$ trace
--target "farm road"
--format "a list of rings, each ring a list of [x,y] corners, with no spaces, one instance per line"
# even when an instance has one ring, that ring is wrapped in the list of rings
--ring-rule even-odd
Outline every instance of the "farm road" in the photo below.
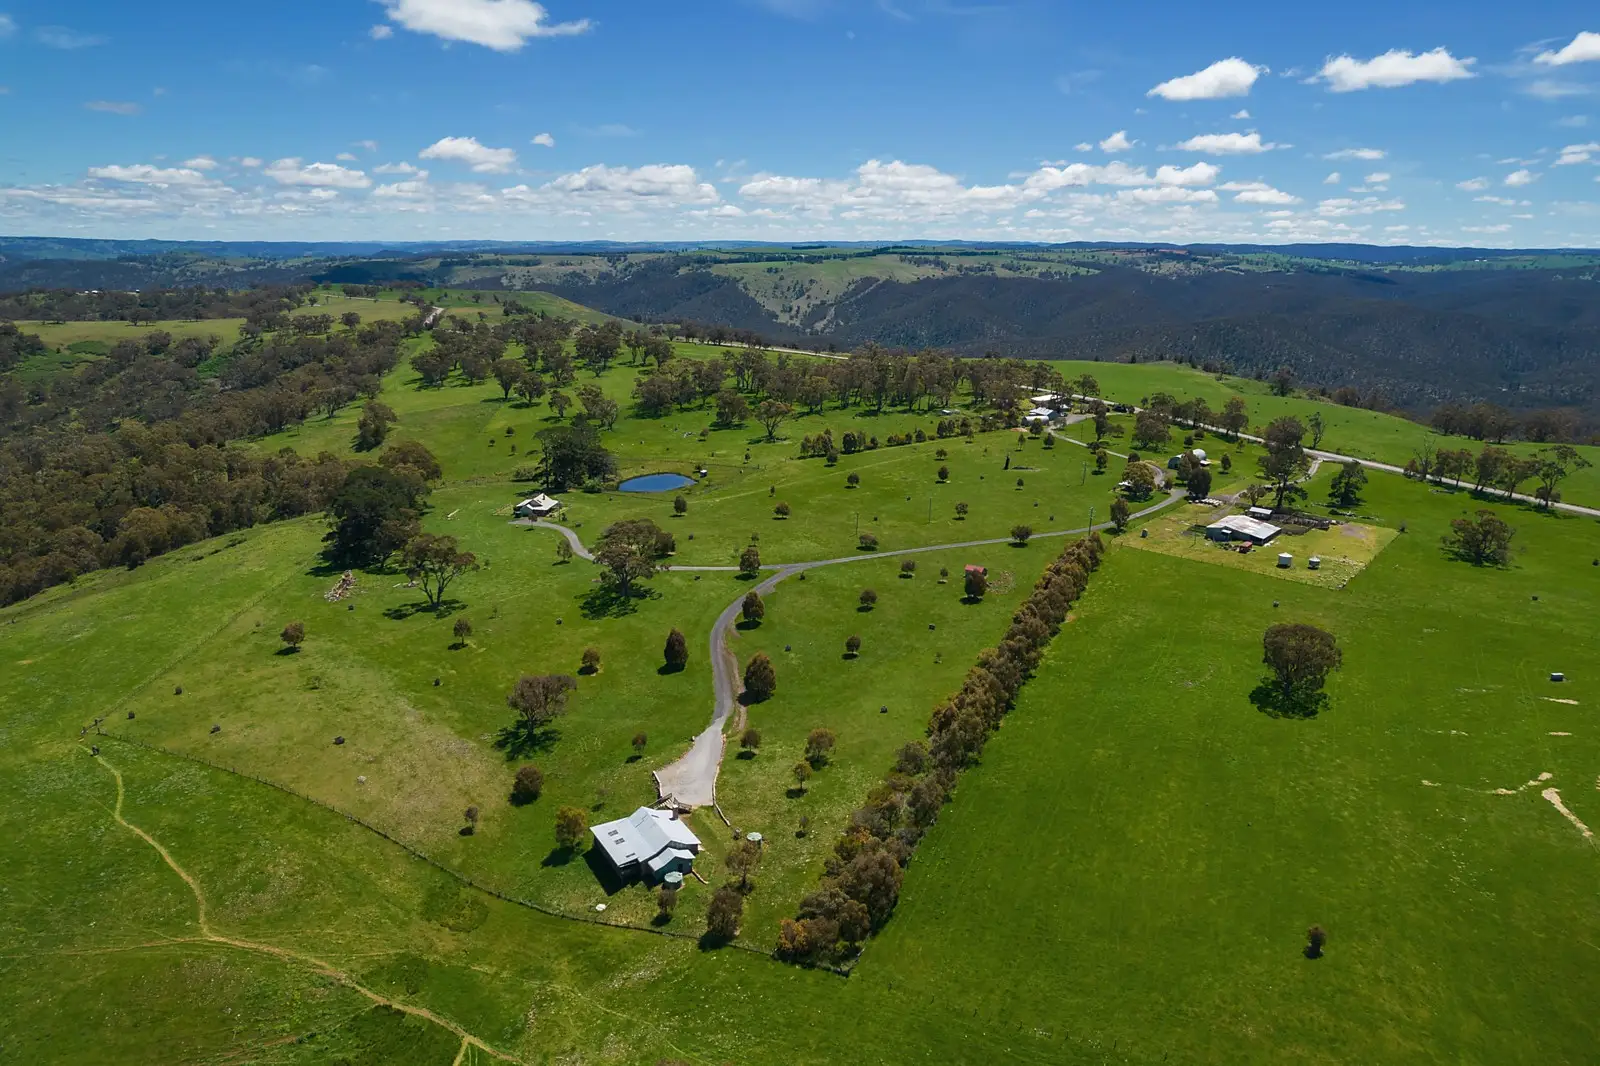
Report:
[[[713,670],[713,717],[707,728],[694,738],[688,751],[675,762],[653,772],[660,797],[685,807],[709,806],[715,804],[715,786],[726,744],[724,725],[738,711],[742,684],[738,659],[729,644],[748,588],[729,604],[719,616],[710,635],[709,648]],[[823,560],[762,566],[772,575],[753,587],[759,594],[768,594],[787,578],[817,568],[892,557],[1007,544],[1010,538],[990,538],[886,551],[862,552]],[[575,531],[548,521],[537,521],[535,527],[556,530],[568,539],[577,554],[592,561],[593,553],[582,546]],[[1111,528],[1110,522],[1078,528],[1034,534],[1034,540],[1082,535]],[[1172,489],[1166,498],[1131,515],[1130,521],[1145,517],[1183,497],[1183,489]],[[664,568],[672,572],[737,572],[737,567],[671,566]]]

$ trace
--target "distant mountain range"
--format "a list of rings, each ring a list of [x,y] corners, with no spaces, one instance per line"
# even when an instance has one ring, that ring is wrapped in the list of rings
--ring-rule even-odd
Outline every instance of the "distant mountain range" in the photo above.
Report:
[[[485,290],[548,291],[606,313],[638,320],[686,319],[756,331],[773,343],[851,348],[864,343],[1026,356],[1120,361],[1170,358],[1251,374],[1289,367],[1304,384],[1380,389],[1392,403],[1418,411],[1446,401],[1490,400],[1514,407],[1569,406],[1600,417],[1600,253],[1573,249],[1509,250],[1333,245],[1256,246],[1111,244],[995,244],[923,241],[778,245],[743,242],[687,242],[670,244],[454,242],[398,243],[152,242],[0,237],[0,291],[34,287],[121,289],[199,285],[234,287],[311,279],[348,283],[408,282]]]

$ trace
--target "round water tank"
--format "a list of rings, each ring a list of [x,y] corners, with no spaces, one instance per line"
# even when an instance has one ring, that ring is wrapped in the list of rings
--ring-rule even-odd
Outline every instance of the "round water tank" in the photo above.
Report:
[[[1279,553],[1277,565],[1281,568],[1291,568],[1293,564],[1293,555],[1289,553]]]
[[[1195,459],[1203,461],[1207,459],[1207,453],[1202,449],[1192,449],[1192,454]]]

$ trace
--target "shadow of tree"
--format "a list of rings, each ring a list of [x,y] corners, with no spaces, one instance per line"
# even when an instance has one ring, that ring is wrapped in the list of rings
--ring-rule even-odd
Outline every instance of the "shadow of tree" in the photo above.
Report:
[[[547,868],[567,866],[579,854],[576,849],[557,846],[550,851],[541,862],[541,866]]]
[[[631,594],[625,595],[611,586],[602,584],[592,589],[580,598],[580,607],[583,617],[588,620],[623,617],[635,613],[639,601],[658,598],[661,594],[655,590],[636,587]]]
[[[386,609],[383,613],[386,618],[402,622],[418,614],[431,613],[441,618],[447,617],[464,609],[466,605],[461,601],[453,599],[445,599],[436,610],[426,599]]]
[[[1308,719],[1315,718],[1329,703],[1328,695],[1323,691],[1309,692],[1286,691],[1273,679],[1267,678],[1253,689],[1249,698],[1255,708],[1270,717],[1279,718]]]
[[[500,729],[496,734],[493,746],[505,753],[507,761],[513,761],[530,754],[549,749],[560,737],[560,731],[551,727],[533,728],[522,718],[513,723]]]
[[[735,628],[742,632],[748,632],[760,628],[761,624],[760,620],[741,620],[735,624]]]
[[[667,676],[683,672],[687,666],[680,664],[665,664],[657,668],[656,673],[660,676]]]

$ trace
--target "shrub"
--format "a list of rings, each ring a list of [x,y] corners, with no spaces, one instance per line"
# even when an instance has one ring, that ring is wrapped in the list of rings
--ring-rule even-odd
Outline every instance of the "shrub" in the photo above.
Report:
[[[675,514],[680,516],[686,514],[688,510],[688,502],[684,496],[679,495],[674,498],[673,506]]]
[[[831,729],[823,728],[815,728],[808,734],[805,752],[806,762],[814,769],[819,769],[828,764],[832,752],[836,745],[836,736]]]
[[[643,753],[648,743],[648,737],[645,732],[641,731],[632,736],[631,744],[636,755],[642,756]]]
[[[982,570],[970,569],[964,572],[964,588],[966,596],[970,599],[975,600],[983,599],[988,590],[988,583],[986,574]]]
[[[528,764],[519,768],[515,774],[511,796],[514,803],[523,804],[537,800],[542,793],[544,782],[544,775],[535,765]]]
[[[591,646],[585,648],[581,656],[581,669],[583,673],[592,675],[598,672],[601,662],[601,652],[596,648]]]
[[[874,589],[866,588],[861,591],[858,597],[859,607],[871,610],[875,605],[878,599],[878,595]]]
[[[680,630],[674,628],[670,632],[665,645],[663,654],[666,667],[670,670],[682,670],[687,663],[689,655],[686,638]]]
[[[900,571],[903,577],[913,577],[917,568],[916,560],[906,559],[900,563]]]
[[[852,635],[846,639],[845,645],[847,654],[853,658],[858,655],[862,644],[861,638],[857,635]]]
[[[752,545],[746,547],[742,552],[739,559],[739,573],[743,576],[752,576],[759,572],[761,565],[761,559],[759,549]]]
[[[1312,959],[1321,958],[1328,934],[1318,925],[1312,925],[1307,932],[1307,946],[1305,950],[1306,957]]]
[[[453,626],[453,632],[457,647],[463,647],[474,631],[469,620],[463,617],[456,620]]]
[[[302,622],[291,622],[285,626],[280,635],[281,639],[288,649],[292,651],[297,650],[305,637],[305,628]]]
[[[557,847],[568,852],[581,850],[588,827],[587,822],[587,812],[580,807],[566,806],[559,809],[556,816],[555,836]]]
[[[948,482],[950,475],[949,466],[941,465],[937,472],[938,479],[941,483]]]
[[[759,749],[761,742],[761,734],[759,730],[753,727],[748,727],[741,733],[740,748],[753,753]]]
[[[780,502],[774,506],[774,513],[776,517],[783,519],[789,518],[791,514],[791,510],[790,505],[786,502]]]
[[[858,541],[859,547],[864,550],[876,550],[878,546],[878,538],[873,534],[869,532],[864,532],[859,534]]]
[[[707,935],[714,941],[725,943],[731,941],[737,936],[742,918],[743,895],[734,885],[726,884],[716,889],[712,896],[707,912]]]
[[[1011,538],[1013,542],[1020,545],[1025,544],[1030,540],[1033,532],[1030,526],[1023,524],[1018,524],[1011,529]]]
[[[955,513],[958,520],[965,520],[969,513],[970,509],[969,504],[965,502],[959,502],[955,504]]]
[[[851,472],[847,477],[847,486],[852,489],[858,487],[861,481],[860,475],[855,472]]]
[[[792,769],[792,774],[800,791],[805,791],[807,783],[815,772],[808,762],[800,761]]]

